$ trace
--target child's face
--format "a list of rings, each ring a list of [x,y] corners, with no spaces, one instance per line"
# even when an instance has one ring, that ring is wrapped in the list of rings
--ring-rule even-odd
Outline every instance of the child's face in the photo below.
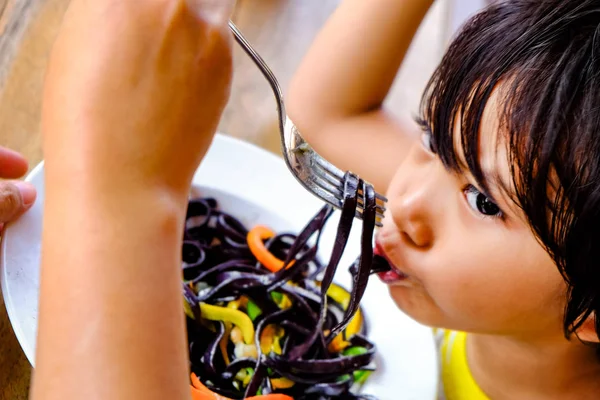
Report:
[[[378,245],[390,261],[408,277],[389,282],[391,295],[402,310],[418,321],[428,325],[472,332],[537,337],[562,335],[562,317],[565,304],[566,285],[551,258],[537,241],[523,215],[501,189],[493,186],[494,179],[490,180],[490,195],[495,199],[495,203],[476,190],[477,184],[468,174],[461,175],[447,170],[428,145],[428,136],[424,134],[423,141],[415,143],[409,155],[397,172],[388,191],[388,212],[377,238]],[[481,130],[481,165],[485,172],[499,173],[507,186],[511,182],[504,147],[496,145],[498,123],[495,103],[492,99],[486,109]]]

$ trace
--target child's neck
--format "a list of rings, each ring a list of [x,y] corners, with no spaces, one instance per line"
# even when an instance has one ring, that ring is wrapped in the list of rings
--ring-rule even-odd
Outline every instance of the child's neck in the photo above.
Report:
[[[510,337],[472,334],[467,336],[467,357],[473,376],[482,389],[494,400],[522,398],[530,400],[555,398],[584,400],[589,399],[598,399],[600,391],[600,360],[596,357],[595,350],[582,344],[576,338],[569,342],[565,340],[523,340]]]

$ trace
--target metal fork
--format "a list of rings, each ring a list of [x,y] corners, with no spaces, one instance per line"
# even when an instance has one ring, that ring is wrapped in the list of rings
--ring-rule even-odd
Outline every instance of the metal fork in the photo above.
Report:
[[[289,169],[302,186],[322,200],[336,208],[341,209],[343,204],[344,185],[345,173],[315,152],[303,138],[297,128],[286,114],[282,91],[277,79],[263,59],[244,37],[234,23],[230,21],[229,25],[236,40],[255,63],[270,84],[277,102],[279,118],[279,127],[283,157]],[[376,215],[376,226],[382,226],[381,221],[384,217],[386,198],[380,194],[376,193],[377,206]],[[363,209],[362,196],[359,196],[356,213],[357,218],[362,219]]]

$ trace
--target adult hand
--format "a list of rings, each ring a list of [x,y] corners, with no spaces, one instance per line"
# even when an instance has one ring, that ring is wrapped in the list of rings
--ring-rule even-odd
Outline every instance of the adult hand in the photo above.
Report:
[[[20,181],[6,181],[0,181],[0,231],[4,224],[11,221],[31,207],[35,200],[36,196],[35,188],[31,184]],[[19,153],[0,146],[0,178],[7,179],[16,179],[24,175],[27,171],[28,167],[27,162]]]
[[[147,0],[143,1],[75,0],[70,5],[50,60],[46,81],[42,124],[48,180],[61,182],[65,175],[81,172],[84,180],[101,189],[136,191],[152,185],[176,191],[178,195],[187,193],[191,179],[200,161],[209,147],[229,95],[232,70],[232,38],[227,22],[234,5],[234,0]]]

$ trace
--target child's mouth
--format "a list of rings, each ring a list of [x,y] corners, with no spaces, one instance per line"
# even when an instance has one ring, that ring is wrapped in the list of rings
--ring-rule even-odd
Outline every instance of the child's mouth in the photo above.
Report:
[[[402,274],[402,275],[394,270],[389,270],[391,271],[379,273],[378,275],[379,277],[384,283],[389,284],[393,284],[393,283],[405,280],[407,276]]]
[[[408,278],[408,276],[398,270],[388,258],[380,245],[377,242],[374,251],[374,256],[378,259],[378,263],[387,264],[388,269],[386,272],[385,268],[382,268],[382,271],[378,273],[379,278],[386,284],[392,284],[396,282],[402,281]]]

